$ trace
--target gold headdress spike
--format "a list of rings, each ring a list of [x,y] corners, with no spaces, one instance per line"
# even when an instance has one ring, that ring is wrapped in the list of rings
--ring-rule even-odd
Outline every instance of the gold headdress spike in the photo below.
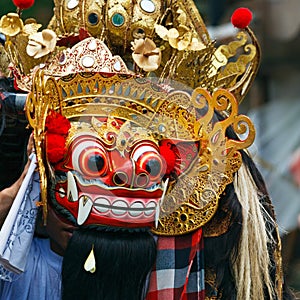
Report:
[[[235,95],[239,103],[244,98],[254,78],[258,68],[260,57],[260,51],[256,38],[247,25],[242,22],[234,24],[242,29],[237,36],[237,40],[215,48],[215,42],[210,39],[204,23],[192,0],[175,1],[149,0],[130,1],[110,0],[106,1],[80,0],[54,0],[54,15],[47,29],[39,32],[40,25],[31,21],[28,25],[20,19],[17,14],[10,14],[3,16],[0,22],[0,29],[7,37],[6,49],[16,68],[15,72],[18,76],[18,83],[21,89],[31,91],[31,72],[35,67],[50,63],[53,59],[57,65],[57,57],[61,57],[61,52],[75,42],[88,36],[92,36],[102,41],[107,45],[113,56],[120,55],[128,68],[141,76],[155,76],[159,78],[168,79],[187,85],[193,88],[201,86],[207,89],[211,92],[218,88],[227,88]],[[91,66],[92,62],[87,60],[86,71],[92,71]],[[78,72],[83,70],[74,65],[72,71]],[[57,46],[52,48],[57,39]]]

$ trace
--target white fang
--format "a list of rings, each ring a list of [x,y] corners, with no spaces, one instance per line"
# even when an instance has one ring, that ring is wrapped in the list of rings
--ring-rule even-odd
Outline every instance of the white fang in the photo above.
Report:
[[[170,178],[167,178],[164,184],[164,187],[162,196],[156,207],[155,216],[155,228],[159,227],[158,226],[158,222],[160,217],[160,209],[164,201],[165,195],[167,190],[169,179]]]
[[[67,196],[69,201],[72,202],[78,201],[78,193],[76,185],[76,182],[72,173],[69,171],[67,174]]]
[[[93,201],[89,198],[86,196],[81,196],[79,199],[78,213],[77,220],[78,225],[81,225],[85,222],[89,215],[92,209],[93,205]]]

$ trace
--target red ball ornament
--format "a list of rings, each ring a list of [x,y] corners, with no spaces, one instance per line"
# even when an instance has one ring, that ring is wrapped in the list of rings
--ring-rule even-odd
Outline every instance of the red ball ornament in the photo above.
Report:
[[[231,23],[236,27],[240,29],[242,29],[246,27],[250,24],[251,21],[253,16],[251,11],[247,8],[242,7],[237,9],[233,12],[233,13],[231,17]]]
[[[24,9],[28,9],[29,8],[34,4],[34,0],[12,0],[15,6],[22,10]]]

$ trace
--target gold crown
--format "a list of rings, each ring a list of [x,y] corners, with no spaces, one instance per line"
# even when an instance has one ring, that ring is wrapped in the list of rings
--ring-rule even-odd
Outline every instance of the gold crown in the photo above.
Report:
[[[128,68],[141,76],[155,76],[159,78],[169,79],[180,82],[193,88],[201,86],[206,88],[211,92],[218,88],[225,88],[234,94],[239,102],[244,98],[254,78],[258,68],[260,57],[260,51],[256,38],[248,26],[237,34],[237,40],[231,42],[227,45],[215,46],[215,42],[211,40],[200,14],[191,0],[178,1],[144,0],[134,1],[114,0],[104,1],[84,0],[54,0],[54,15],[46,30],[38,32],[40,26],[31,20],[24,23],[17,14],[11,13],[1,18],[0,25],[0,32],[4,33],[7,39],[6,48],[9,56],[14,65],[18,83],[20,88],[30,92],[31,86],[31,75],[35,68],[50,64],[60,66],[60,62],[57,58],[62,56],[62,51],[69,51],[69,45],[80,38],[81,30],[105,43],[113,55],[120,55]],[[81,72],[83,66],[75,63],[71,72]],[[88,55],[89,49],[82,49],[80,55]],[[79,47],[72,50],[77,56]],[[93,63],[86,58],[87,65]],[[89,66],[86,71],[94,71]]]

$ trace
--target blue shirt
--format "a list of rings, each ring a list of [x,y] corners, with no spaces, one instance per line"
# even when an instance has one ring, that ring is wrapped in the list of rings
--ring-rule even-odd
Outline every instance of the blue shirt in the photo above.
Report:
[[[0,300],[61,300],[61,277],[62,257],[55,253],[50,248],[50,243],[49,239],[34,238],[29,253],[26,267],[24,273],[12,275],[12,282],[8,281],[0,280]]]

